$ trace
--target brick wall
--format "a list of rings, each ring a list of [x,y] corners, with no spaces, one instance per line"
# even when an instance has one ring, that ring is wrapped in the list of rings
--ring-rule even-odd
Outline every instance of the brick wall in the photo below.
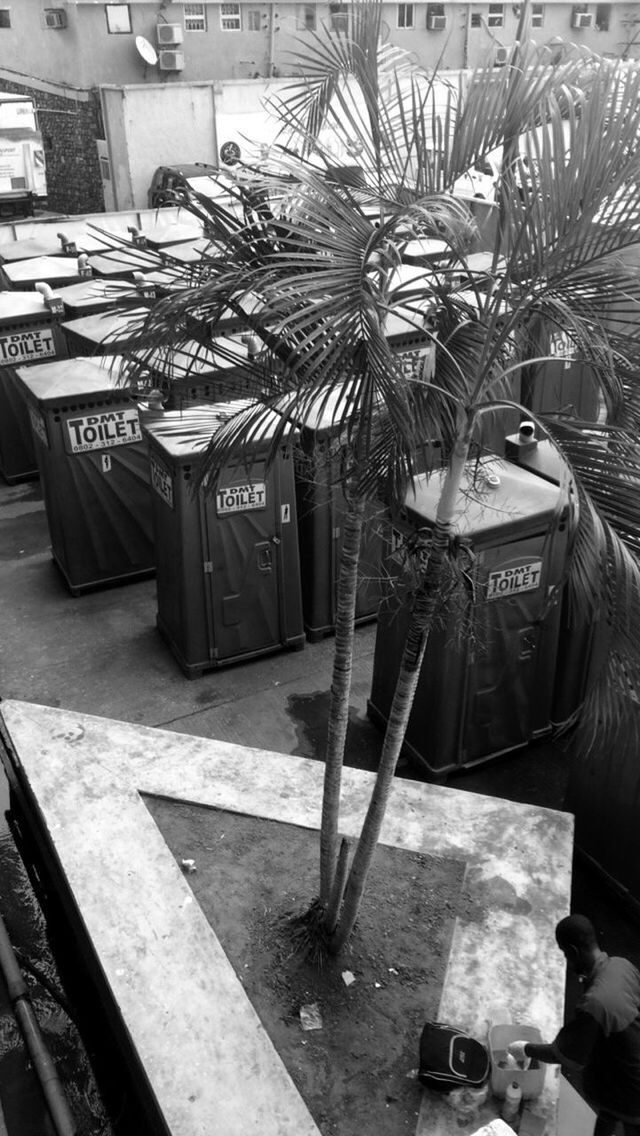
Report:
[[[47,173],[49,211],[68,214],[101,212],[105,209],[95,140],[104,137],[98,92],[94,91],[79,92],[77,97],[43,91],[2,78],[0,82],[0,90],[32,98],[37,109],[40,128],[44,143]]]

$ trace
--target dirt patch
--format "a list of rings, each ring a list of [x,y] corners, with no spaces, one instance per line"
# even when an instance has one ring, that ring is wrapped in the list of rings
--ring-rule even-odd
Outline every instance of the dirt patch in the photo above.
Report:
[[[197,868],[187,879],[323,1136],[400,1136],[415,1132],[422,1091],[416,1079],[418,1042],[423,1023],[437,1014],[456,912],[461,895],[464,863],[379,846],[357,928],[345,953],[320,971],[292,954],[288,915],[301,913],[318,891],[318,834],[291,825],[148,797],[146,803],[176,860],[193,859]],[[299,1011],[306,1006],[317,1006],[323,1028],[304,1031]]]

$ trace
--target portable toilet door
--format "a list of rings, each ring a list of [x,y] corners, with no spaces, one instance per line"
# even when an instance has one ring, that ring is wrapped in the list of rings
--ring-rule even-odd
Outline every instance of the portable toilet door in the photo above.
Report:
[[[153,574],[155,566],[152,527],[147,446],[141,432],[138,405],[128,390],[118,384],[117,360],[107,358],[97,361],[80,357],[17,370],[15,379],[23,385],[32,423],[53,556],[72,594]]]
[[[67,354],[66,341],[60,326],[63,310],[62,304],[49,288],[43,285],[40,291],[19,292],[15,291],[0,292],[0,473],[9,484],[38,477],[38,467],[29,414],[23,391],[15,379],[16,368],[57,358],[64,358]]]
[[[148,437],[157,564],[158,627],[185,673],[190,676],[234,662],[304,643],[291,442],[283,443],[277,460],[266,470],[264,442],[258,444],[249,466],[242,458],[224,468],[215,493],[191,489],[196,467],[209,439],[232,412],[248,404],[243,402],[186,408],[183,412],[169,411],[143,425]]]
[[[212,627],[215,637],[214,658],[232,660],[265,653],[281,646],[301,646],[304,641],[301,615],[299,562],[297,549],[292,455],[289,447],[267,473],[264,457],[258,456],[251,466],[248,477],[244,464],[226,471],[214,495],[205,496],[203,502],[204,535],[208,572]]]
[[[488,463],[469,463],[456,521],[457,536],[468,549],[467,578],[471,586],[461,591],[458,607],[444,607],[430,633],[404,744],[404,752],[431,776],[440,777],[526,745],[550,732],[560,605],[551,601],[560,590],[566,560],[569,525],[563,495],[559,487],[496,458]],[[387,724],[409,619],[409,575],[403,553],[404,545],[418,529],[433,530],[442,475],[419,476],[407,495],[405,517],[395,521],[387,564],[396,589],[391,589],[379,613],[369,716],[380,725]]]

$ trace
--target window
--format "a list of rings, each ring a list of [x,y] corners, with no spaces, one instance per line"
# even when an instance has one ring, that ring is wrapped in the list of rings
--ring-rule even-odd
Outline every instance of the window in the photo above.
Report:
[[[67,15],[65,9],[55,8],[46,8],[43,13],[44,17],[44,24],[45,28],[60,29],[67,27]]]
[[[611,8],[610,4],[599,4],[596,6],[595,25],[598,31],[608,31],[610,26],[610,12]]]
[[[349,18],[349,8],[347,4],[332,1],[329,5],[331,26],[334,30],[348,32]]]
[[[204,3],[185,3],[183,10],[185,25],[185,30],[191,32],[206,32],[207,28],[206,15],[206,11]]]
[[[108,157],[100,155],[99,160],[100,171],[102,180],[107,181],[111,181],[111,174],[110,163]]]
[[[131,33],[132,29],[131,24],[130,9],[128,4],[108,4],[105,9],[107,24],[107,29],[109,34],[124,34]]]
[[[11,28],[11,12],[9,8],[0,8],[0,28]]]
[[[260,8],[250,8],[245,10],[245,30],[252,32],[257,32],[261,31],[262,24],[261,17],[262,14]]]
[[[470,24],[471,28],[480,28],[482,25],[482,18],[481,13],[477,12],[472,12],[471,17]]]
[[[531,27],[542,27],[544,20],[544,5],[540,3],[533,3],[531,7]]]
[[[398,4],[397,13],[397,27],[401,29],[403,28],[408,29],[414,27],[414,8],[413,4],[402,3]]]
[[[298,30],[315,31],[317,26],[316,15],[316,6],[309,3],[298,8],[297,21]]]
[[[504,24],[504,5],[500,4],[489,4],[488,21],[488,26],[491,28],[501,28]]]
[[[240,3],[228,3],[221,5],[221,30],[241,30],[241,24]]]

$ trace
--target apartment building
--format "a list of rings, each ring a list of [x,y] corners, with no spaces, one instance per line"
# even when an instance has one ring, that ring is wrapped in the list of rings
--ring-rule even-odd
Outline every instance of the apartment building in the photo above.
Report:
[[[262,81],[296,74],[298,52],[324,24],[348,30],[352,5],[344,0],[264,3],[254,0],[214,3],[207,0],[132,0],[128,3],[95,0],[45,0],[0,0],[0,89],[33,95],[38,106],[50,177],[50,201],[53,208],[74,211],[99,208],[101,185],[95,141],[105,137],[99,89],[105,85],[132,86]],[[384,32],[388,40],[409,50],[419,66],[456,70],[489,61],[495,66],[504,65],[516,34],[520,9],[517,3],[439,1],[383,4]],[[571,3],[561,0],[532,4],[532,37],[560,54],[567,40],[608,57],[640,58],[640,3]]]
[[[103,83],[136,83],[159,79],[168,83],[180,80],[243,79],[293,73],[296,49],[325,23],[347,29],[352,5],[341,0],[269,3],[241,0],[229,3],[194,2],[183,0],[136,0],[126,3],[97,0],[51,0],[0,0],[0,74],[5,70],[86,89]],[[387,3],[383,6],[384,29],[389,40],[410,50],[420,66],[433,67],[439,60],[448,70],[477,65],[492,52],[498,66],[516,33],[519,10],[518,3],[460,3],[455,0],[437,2]],[[640,46],[640,5],[636,3],[568,3],[563,0],[532,4],[532,35],[538,42],[553,45],[568,40],[605,55],[632,57]],[[140,36],[153,48],[153,53],[140,53]]]

